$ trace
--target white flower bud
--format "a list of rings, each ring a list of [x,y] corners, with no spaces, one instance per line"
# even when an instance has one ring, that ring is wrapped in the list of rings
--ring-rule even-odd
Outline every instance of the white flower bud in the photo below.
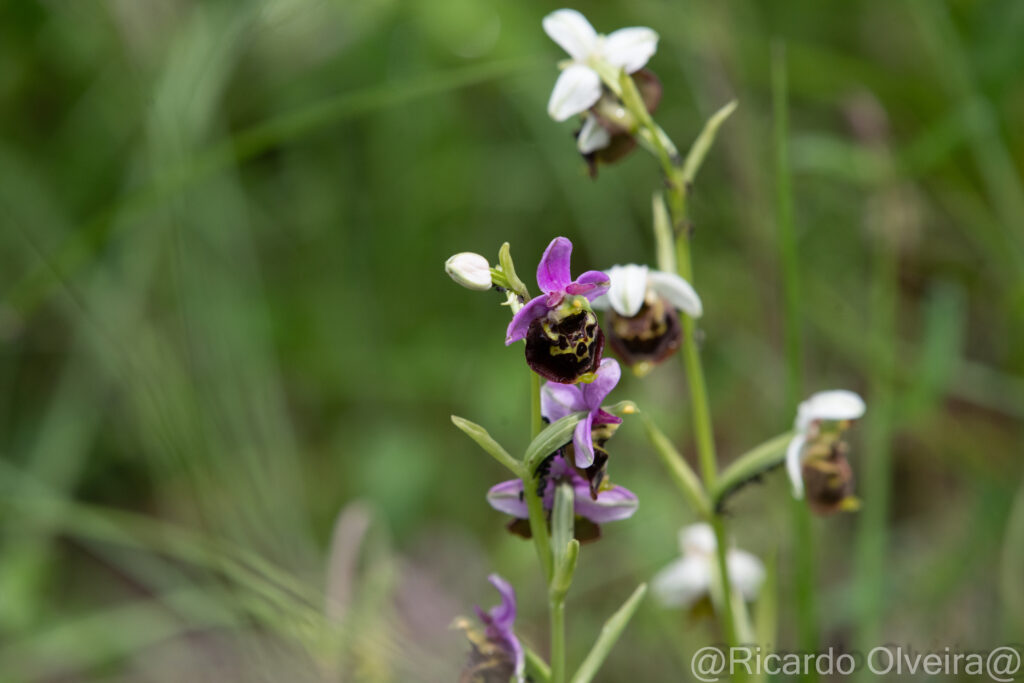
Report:
[[[492,287],[492,281],[489,263],[486,258],[478,254],[469,252],[462,252],[452,256],[446,261],[445,268],[446,272],[456,283],[471,290],[486,291]]]

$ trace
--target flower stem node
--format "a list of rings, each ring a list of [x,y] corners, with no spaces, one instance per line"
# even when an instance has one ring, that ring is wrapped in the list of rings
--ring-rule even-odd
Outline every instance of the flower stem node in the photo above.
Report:
[[[468,289],[479,291],[490,290],[493,284],[490,264],[486,258],[479,254],[468,252],[461,252],[450,257],[445,264],[445,269],[448,275],[458,284]]]

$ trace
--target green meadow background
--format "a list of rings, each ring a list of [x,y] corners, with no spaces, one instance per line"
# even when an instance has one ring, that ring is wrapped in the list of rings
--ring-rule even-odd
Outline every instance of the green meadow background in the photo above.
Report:
[[[563,53],[541,32],[540,18],[560,5],[529,0],[280,0],[205,2],[182,0],[7,0],[0,8],[0,681],[453,681],[468,649],[452,618],[497,600],[485,577],[497,570],[518,588],[522,639],[545,653],[547,630],[544,586],[530,544],[508,535],[483,493],[506,474],[448,421],[453,412],[482,424],[514,453],[528,443],[528,377],[520,348],[502,344],[508,313],[497,296],[459,289],[443,273],[446,256],[469,249],[492,257],[506,240],[527,280],[548,240],[563,234],[575,242],[574,271],[653,259],[649,197],[660,181],[654,160],[639,152],[591,180],[574,150],[573,125],[551,122],[544,108]],[[798,648],[793,596],[810,589],[817,595],[821,644],[857,650],[891,641],[917,649],[985,649],[1024,641],[1024,5],[1014,0],[589,1],[576,6],[604,33],[625,25],[652,25],[662,37],[651,66],[666,87],[657,120],[685,148],[718,106],[739,99],[693,187],[695,284],[707,310],[700,322],[718,448],[724,462],[792,426],[784,347],[783,282],[798,277],[804,393],[842,386],[862,393],[869,411],[850,434],[862,511],[813,521],[817,577],[811,586],[795,581],[791,511],[781,471],[742,491],[728,505],[735,541],[778,567],[778,649]],[[640,495],[639,512],[584,548],[568,605],[570,665],[580,661],[606,617],[635,587],[677,556],[676,532],[693,520],[633,418],[610,443],[612,479]],[[645,601],[598,680],[688,681],[690,652],[719,638],[712,625]],[[612,399],[633,399],[693,458],[682,364],[674,358],[645,379],[626,377]],[[771,82],[772,47],[784,41],[789,97],[788,176],[777,173]],[[791,183],[799,266],[782,269],[778,186]]]

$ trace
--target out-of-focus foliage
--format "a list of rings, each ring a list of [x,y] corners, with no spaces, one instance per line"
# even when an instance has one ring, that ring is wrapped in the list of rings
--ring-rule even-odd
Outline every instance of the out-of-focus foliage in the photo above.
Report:
[[[509,240],[521,274],[528,274],[553,235],[572,238],[576,270],[651,260],[650,191],[659,183],[655,164],[640,152],[592,181],[574,150],[571,127],[548,121],[544,107],[562,53],[539,30],[551,4],[518,0],[334,0],[25,2],[0,4],[0,670],[5,680],[452,680],[466,649],[450,620],[491,599],[485,574],[499,570],[519,589],[522,636],[540,650],[546,630],[540,580],[528,543],[506,534],[483,493],[505,474],[450,424],[449,414],[466,415],[515,450],[527,445],[528,379],[520,348],[502,345],[508,314],[497,296],[458,289],[442,270],[447,255],[469,249],[492,257]],[[662,35],[653,67],[666,87],[658,119],[678,142],[691,140],[709,114],[735,96],[741,107],[723,128],[693,190],[695,281],[707,309],[701,327],[719,448],[726,461],[791,425],[785,406],[769,74],[771,41],[786,41],[790,84],[790,144],[803,291],[806,390],[845,386],[863,393],[870,407],[853,440],[853,467],[862,472],[887,451],[892,464],[882,593],[867,595],[852,560],[861,513],[816,522],[825,642],[848,643],[866,603],[883,605],[881,641],[985,647],[1024,636],[1024,486],[1024,128],[1024,3],[935,0],[777,3],[639,0],[581,7],[600,30],[649,24]],[[692,520],[645,441],[641,423],[630,419],[615,440],[610,476],[640,494],[640,511],[583,550],[568,606],[571,656],[582,656],[607,613],[676,554],[675,529]],[[607,680],[676,681],[708,627],[645,603],[606,664]],[[742,547],[779,558],[780,644],[792,644],[789,520],[783,477],[772,474],[729,504]],[[689,453],[688,411],[675,359],[644,379],[626,378],[612,399],[631,398]]]

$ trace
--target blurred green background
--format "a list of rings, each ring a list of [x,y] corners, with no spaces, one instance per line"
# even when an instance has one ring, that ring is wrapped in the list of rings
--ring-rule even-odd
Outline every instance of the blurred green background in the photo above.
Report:
[[[511,450],[527,445],[528,380],[520,348],[502,345],[508,315],[496,296],[459,289],[443,273],[445,257],[468,249],[490,256],[509,240],[521,274],[529,276],[549,239],[564,234],[575,242],[574,271],[651,260],[650,193],[660,182],[654,161],[639,152],[591,181],[574,149],[571,125],[550,122],[544,108],[563,53],[541,32],[540,19],[559,5],[521,0],[12,1],[0,4],[0,675],[3,681],[454,680],[468,647],[450,620],[497,599],[484,577],[497,570],[518,587],[522,637],[543,652],[547,630],[542,582],[529,544],[507,534],[483,493],[506,474],[450,424],[452,412],[481,423]],[[846,3],[634,0],[577,5],[603,33],[625,25],[652,25],[662,37],[651,66],[666,86],[658,120],[684,148],[713,111],[735,96],[741,107],[723,129],[693,189],[695,283],[705,303],[703,346],[720,453],[725,461],[791,426],[786,397],[770,78],[772,41],[786,42],[790,97],[790,154],[802,284],[805,392],[842,386],[862,392],[870,408],[851,436],[863,511],[815,522],[823,643],[850,648],[887,642],[976,649],[1024,640],[1024,88],[1024,3],[1008,0],[859,0]],[[606,526],[604,540],[585,547],[569,602],[570,662],[578,662],[606,617],[634,587],[677,556],[676,531],[692,519],[633,420],[612,441],[611,477],[642,498],[634,519]],[[678,681],[688,676],[688,653],[716,636],[710,626],[647,601],[613,653],[601,680]],[[738,545],[779,562],[781,648],[794,648],[791,523],[782,474],[738,494],[729,507]],[[681,365],[675,358],[644,380],[626,377],[613,399],[633,398],[693,457]],[[333,598],[331,631],[321,624],[325,588]]]

